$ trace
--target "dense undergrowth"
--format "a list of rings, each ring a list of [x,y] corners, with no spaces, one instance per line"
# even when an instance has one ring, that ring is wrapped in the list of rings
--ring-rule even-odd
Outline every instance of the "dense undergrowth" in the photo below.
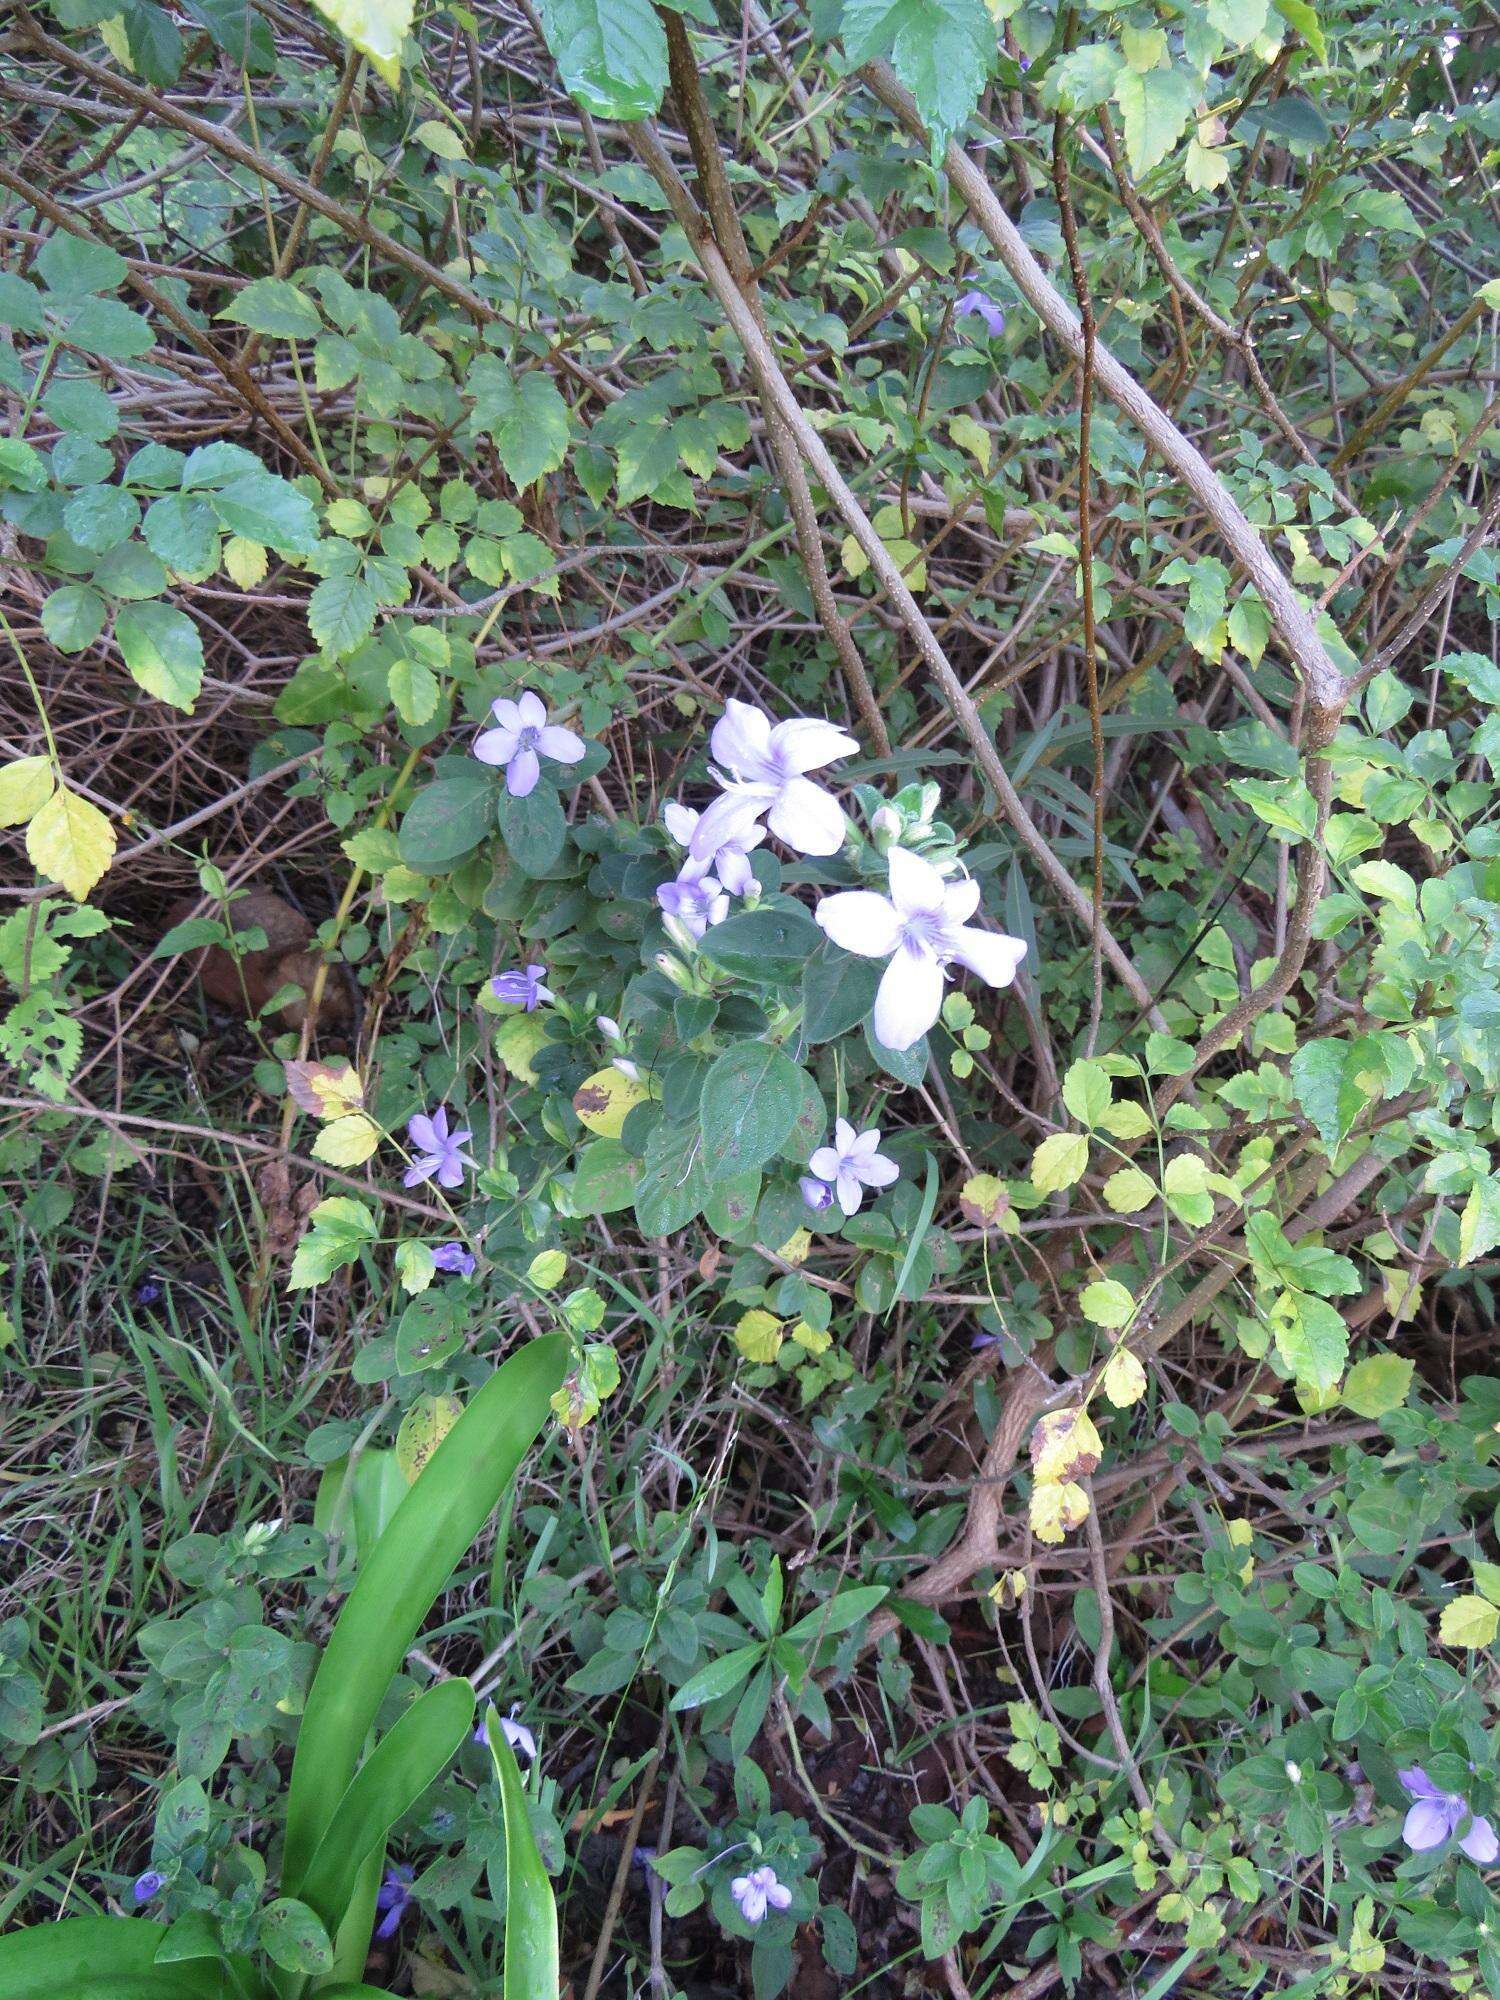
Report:
[[[1500,988],[1494,431],[1497,358],[1495,9],[1254,0],[1050,4],[529,0],[405,11],[382,0],[27,0],[1,21],[0,853],[0,1535],[0,1994],[65,1993],[555,1993],[515,1955],[555,1896],[564,1991],[595,1995],[1500,1994],[1497,1506]],[[381,1755],[428,1732],[395,1811],[332,1894],[311,1854],[379,1709]],[[20,1927],[112,1914],[146,1970],[39,1976]],[[517,1353],[507,1445],[484,1444],[482,1386]],[[325,1713],[362,1667],[374,1705],[332,1755]],[[489,1525],[414,1538],[444,1489]]]

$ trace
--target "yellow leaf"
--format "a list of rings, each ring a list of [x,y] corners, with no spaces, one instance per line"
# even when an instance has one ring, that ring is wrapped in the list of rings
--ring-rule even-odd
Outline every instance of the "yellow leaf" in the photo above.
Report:
[[[26,838],[27,853],[38,872],[60,883],[75,900],[83,902],[110,865],[116,846],[116,832],[108,819],[94,804],[60,786],[43,804],[30,823]]]
[[[1156,1197],[1157,1190],[1151,1180],[1138,1168],[1126,1167],[1115,1172],[1104,1184],[1103,1193],[1106,1204],[1114,1213],[1135,1213],[1148,1206]]]
[[[399,84],[401,46],[412,25],[414,0],[315,0],[319,10],[357,50],[366,55],[386,83],[394,88]]]
[[[1064,1482],[1088,1475],[1096,1469],[1102,1457],[1102,1442],[1095,1426],[1083,1407],[1047,1412],[1039,1420],[1033,1431],[1029,1447],[1034,1472],[1038,1482]]]
[[[1002,1609],[1012,1609],[1028,1588],[1028,1580],[1024,1569],[1003,1570],[988,1592],[990,1599]]]
[[[990,432],[970,415],[960,414],[950,421],[949,434],[955,445],[969,453],[978,463],[982,471],[988,471],[991,459],[993,442]]]
[[[348,1167],[358,1165],[369,1159],[377,1148],[381,1136],[379,1127],[361,1111],[350,1115],[337,1117],[319,1132],[311,1149],[313,1157],[334,1167]]]
[[[977,1174],[965,1181],[959,1192],[960,1207],[967,1220],[983,1228],[998,1226],[1011,1207],[1009,1192],[1004,1181],[991,1174]]]
[[[398,1466],[409,1484],[415,1481],[435,1450],[462,1413],[463,1406],[455,1395],[420,1396],[403,1418],[397,1433],[395,1450]]]
[[[735,1327],[733,1337],[739,1352],[749,1361],[765,1364],[774,1362],[783,1342],[783,1327],[774,1315],[762,1309],[752,1309],[744,1314]]]
[[[630,1111],[647,1100],[648,1092],[643,1084],[611,1066],[590,1075],[574,1094],[573,1107],[581,1123],[591,1132],[600,1137],[618,1139]]]
[[[222,553],[223,565],[231,580],[242,589],[251,589],[263,580],[268,571],[268,558],[266,549],[262,544],[241,536],[233,536],[225,542]]]
[[[1038,1540],[1050,1544],[1060,1544],[1067,1533],[1081,1526],[1089,1515],[1089,1501],[1084,1489],[1075,1483],[1044,1480],[1034,1486],[1029,1507],[1030,1525]]]
[[[1500,1630],[1500,1609],[1477,1594],[1468,1594],[1453,1598],[1442,1610],[1439,1625],[1439,1637],[1442,1644],[1476,1649],[1490,1646]]]
[[[429,119],[418,125],[412,134],[413,138],[425,146],[440,158],[451,161],[466,160],[468,155],[462,139],[453,128],[437,119]]]
[[[809,1230],[799,1229],[777,1250],[776,1255],[786,1262],[795,1266],[799,1266],[805,1261],[813,1241]]]
[[[1111,1404],[1119,1410],[1138,1402],[1145,1392],[1147,1381],[1146,1373],[1140,1361],[1127,1347],[1122,1346],[1115,1349],[1106,1365],[1101,1379],[1104,1393]]]
[[[793,1341],[814,1355],[821,1355],[832,1346],[832,1337],[827,1331],[814,1328],[804,1320],[799,1320],[790,1328],[790,1336]]]
[[[532,1066],[532,1059],[547,1039],[547,1020],[539,1014],[519,1013],[501,1022],[495,1034],[495,1050],[507,1070],[523,1082],[534,1085],[538,1076]]]
[[[568,1260],[564,1253],[555,1249],[541,1251],[530,1263],[527,1273],[528,1280],[542,1290],[549,1290],[555,1287],[566,1273]]]
[[[56,786],[51,761],[43,755],[17,759],[0,768],[0,826],[12,826],[28,822],[50,798]]]
[[[1088,1140],[1084,1134],[1056,1133],[1043,1140],[1033,1154],[1029,1176],[1038,1193],[1045,1194],[1063,1190],[1075,1184],[1086,1168],[1088,1157]]]
[[[287,1058],[282,1062],[289,1093],[300,1108],[326,1121],[341,1118],[363,1108],[363,1084],[358,1074],[343,1057],[328,1063]]]

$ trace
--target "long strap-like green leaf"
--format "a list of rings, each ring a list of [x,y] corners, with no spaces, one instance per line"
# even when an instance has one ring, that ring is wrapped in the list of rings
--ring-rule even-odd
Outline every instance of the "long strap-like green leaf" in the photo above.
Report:
[[[552,1887],[530,1824],[525,1793],[516,1759],[507,1741],[493,1705],[486,1715],[486,1733],[502,1796],[506,1842],[507,1897],[504,1960],[504,2000],[558,2000],[560,1980],[557,1916]]]
[[[231,1989],[223,1968],[214,1960],[156,1965],[155,1953],[166,1933],[162,1925],[140,1918],[78,1917],[14,1932],[0,1939],[0,2000],[225,2000]]]
[[[430,1607],[490,1515],[548,1415],[549,1399],[565,1378],[570,1347],[562,1335],[534,1339],[487,1380],[425,1466],[366,1560],[330,1637],[306,1704],[290,1781],[281,1886],[283,1894],[298,1896],[311,1863],[349,1784],[382,1701]]]

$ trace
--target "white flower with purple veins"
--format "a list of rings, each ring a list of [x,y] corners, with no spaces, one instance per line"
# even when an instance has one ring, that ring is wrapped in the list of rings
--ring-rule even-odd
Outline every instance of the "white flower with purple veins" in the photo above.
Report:
[[[851,1216],[861,1207],[865,1188],[884,1189],[900,1177],[898,1165],[878,1151],[880,1131],[874,1127],[858,1134],[847,1120],[838,1118],[835,1127],[834,1143],[816,1149],[808,1162],[810,1174],[833,1189],[844,1215]]]
[[[727,840],[710,856],[702,857],[689,865],[701,872],[711,868],[726,891],[733,895],[746,896],[757,886],[747,853],[765,839],[765,829],[755,823],[733,839]],[[690,851],[702,815],[698,811],[670,801],[663,809],[663,821],[672,839],[680,846]]]
[[[889,896],[863,889],[824,896],[815,910],[816,921],[835,943],[852,954],[891,960],[878,987],[872,1025],[877,1041],[896,1053],[910,1048],[937,1022],[942,1004],[944,982],[953,963],[961,964],[995,987],[1010,985],[1027,949],[1023,941],[969,925],[980,898],[979,884],[968,878],[948,884],[929,862],[901,847],[889,851]]]
[[[462,1148],[473,1135],[467,1127],[450,1133],[446,1108],[441,1107],[430,1115],[418,1112],[408,1121],[408,1139],[416,1156],[403,1175],[404,1186],[413,1187],[435,1177],[442,1188],[453,1190],[462,1186],[466,1166],[478,1168],[478,1163]]]
[[[690,861],[672,882],[661,885],[656,892],[658,902],[667,918],[676,925],[685,937],[694,941],[701,939],[708,928],[723,921],[729,911],[729,898],[718,878],[696,869]]]
[[[832,795],[805,775],[839,758],[859,753],[858,741],[825,719],[795,718],[773,724],[767,713],[732,698],[711,734],[711,751],[718,767],[714,773],[724,790],[699,818],[691,839],[690,852],[695,862],[708,863],[727,846],[748,847],[750,830],[764,817],[772,834],[799,853],[817,856],[833,855],[843,843],[846,827],[844,812]]]
[[[1470,1818],[1470,1809],[1461,1795],[1440,1791],[1421,1767],[1411,1767],[1397,1772],[1401,1785],[1414,1802],[1403,1820],[1402,1839],[1413,1852],[1428,1852],[1444,1844],[1467,1817],[1471,1821],[1459,1844],[1460,1851],[1479,1865],[1488,1866],[1500,1858],[1500,1842],[1488,1818],[1476,1815]]]
[[[546,708],[539,696],[527,689],[515,699],[499,698],[491,705],[496,726],[481,733],[474,744],[474,755],[482,762],[504,768],[506,788],[512,797],[525,798],[535,789],[540,773],[539,756],[544,756],[563,764],[575,764],[584,757],[586,746],[582,738],[568,728],[548,723]]]
[[[531,963],[494,977],[490,983],[491,992],[498,1001],[521,1006],[528,1012],[534,1012],[543,1001],[552,1002],[556,996],[545,983],[545,966],[539,963]]]
[[[743,1918],[748,1924],[757,1925],[764,1919],[769,1909],[785,1910],[792,1900],[792,1889],[781,1883],[772,1866],[764,1865],[744,1876],[733,1878],[729,1890]]]

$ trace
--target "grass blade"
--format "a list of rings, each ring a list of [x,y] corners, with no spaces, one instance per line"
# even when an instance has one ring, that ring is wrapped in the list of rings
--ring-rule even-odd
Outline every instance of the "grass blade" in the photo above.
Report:
[[[494,1706],[487,1709],[486,1733],[502,1796],[506,1842],[507,1901],[504,1964],[504,2000],[556,2000],[560,1989],[558,1927],[552,1887],[531,1829],[524,1789],[515,1757],[506,1740]]]

